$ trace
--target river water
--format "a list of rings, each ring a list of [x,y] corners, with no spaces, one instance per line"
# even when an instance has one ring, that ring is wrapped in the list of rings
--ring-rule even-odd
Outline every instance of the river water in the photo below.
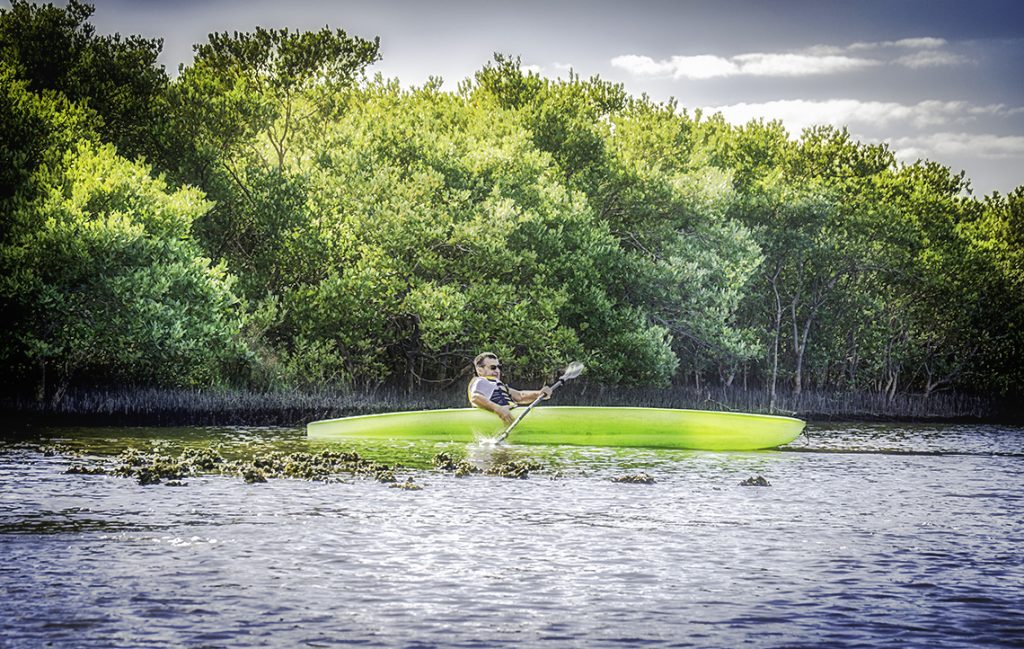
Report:
[[[328,647],[490,647],[547,645],[555,647],[1024,647],[1024,430],[992,426],[812,425],[797,441],[782,450],[739,453],[600,448],[397,443],[337,447],[403,467],[395,472],[400,481],[411,476],[423,490],[407,492],[361,476],[320,483],[278,478],[256,485],[228,476],[189,477],[185,487],[143,486],[126,477],[64,474],[72,459],[21,441],[0,444],[0,645],[7,647]],[[60,442],[100,463],[128,446],[169,450],[215,443],[225,448],[316,450],[299,429],[102,429],[46,431],[32,441]],[[431,468],[431,458],[441,450],[484,467],[499,452],[543,465],[523,480],[477,475],[461,478]],[[612,478],[645,472],[654,484],[613,483]],[[754,476],[764,477],[771,486],[740,486]]]

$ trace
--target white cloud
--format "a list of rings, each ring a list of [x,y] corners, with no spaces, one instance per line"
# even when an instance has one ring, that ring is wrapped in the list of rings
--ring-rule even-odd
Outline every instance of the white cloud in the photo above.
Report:
[[[899,47],[916,48],[936,48],[945,46],[947,43],[946,39],[930,37],[922,37],[920,38],[908,38],[895,41],[893,44]]]
[[[709,55],[702,55],[698,56],[674,56],[669,64],[672,69],[672,74],[674,78],[704,79],[735,76],[742,73],[739,65],[725,58]]]
[[[859,42],[851,44],[848,48],[850,51],[863,50],[870,50],[894,47],[912,49],[933,49],[945,46],[947,43],[946,39],[931,37],[921,37],[919,38],[907,38],[894,41],[866,42]]]
[[[637,76],[703,79],[734,76],[741,73],[739,65],[725,58],[710,55],[688,56],[674,56],[669,60],[656,61],[650,57],[637,55],[623,55],[612,59],[611,64],[615,67],[625,70]]]
[[[942,49],[948,44],[943,38],[921,37],[891,41],[861,42],[844,47],[829,45],[818,45],[793,52],[771,53],[747,53],[729,57],[707,54],[687,56],[673,56],[668,59],[656,60],[648,56],[633,54],[618,56],[611,60],[611,64],[636,76],[699,80],[740,76],[785,77],[798,77],[844,73],[892,63],[915,69],[930,67],[959,65],[970,62],[969,58]],[[866,58],[852,53],[871,51]]]
[[[1001,159],[1024,158],[1024,136],[1006,136],[990,134],[978,134],[941,132],[926,135],[894,138],[887,141],[897,157],[905,161],[911,161],[921,158],[936,158],[956,156],[970,156],[989,159]]]
[[[819,56],[838,55],[846,53],[846,49],[841,47],[829,45],[816,45],[800,50],[800,53],[813,56]]]
[[[877,102],[865,102],[849,99],[835,99],[824,101],[796,100],[783,100],[760,103],[741,103],[724,106],[710,107],[704,110],[711,112],[720,112],[728,122],[740,125],[756,119],[777,120],[781,121],[794,137],[805,128],[815,125],[844,126],[857,121],[868,121],[874,123],[884,122],[893,118],[892,109],[900,105]]]
[[[973,106],[969,108],[968,112],[973,115],[1015,116],[1014,115],[1024,114],[1024,107],[1011,108],[1001,103],[981,106]]]
[[[952,53],[943,51],[926,50],[913,53],[898,58],[893,62],[914,69],[918,69],[928,67],[951,66],[968,63],[971,61],[967,57]]]
[[[670,76],[674,70],[674,65],[670,62],[663,61],[659,62],[647,56],[635,55],[624,55],[613,58],[611,61],[612,66],[625,70],[637,76],[645,76],[649,77],[660,76]]]
[[[1005,117],[1024,112],[1024,108],[1009,108],[1003,104],[975,105],[962,101],[950,101],[928,100],[909,105],[892,102],[864,101],[852,99],[834,99],[822,101],[800,100],[783,100],[760,103],[742,103],[704,108],[705,112],[720,112],[729,121],[735,124],[744,124],[754,119],[780,120],[795,137],[806,127],[817,125],[850,126],[863,125],[879,128],[883,128],[895,123],[906,123],[920,129],[972,122],[979,116]]]
[[[769,54],[755,53],[734,57],[734,60],[739,62],[743,74],[762,76],[785,76],[789,77],[840,73],[878,65],[877,61],[868,59],[834,55],[778,54]]]
[[[686,56],[674,56],[669,60],[657,61],[647,56],[627,55],[616,57],[611,61],[612,65],[638,76],[684,78],[698,80],[746,75],[751,76],[790,77],[829,74],[853,70],[878,65],[878,61],[834,55],[749,53],[728,58],[710,55]]]

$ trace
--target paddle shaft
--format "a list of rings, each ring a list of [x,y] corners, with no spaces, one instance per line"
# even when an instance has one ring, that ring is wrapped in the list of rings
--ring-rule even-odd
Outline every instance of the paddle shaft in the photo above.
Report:
[[[541,395],[526,407],[522,414],[500,434],[496,440],[496,442],[500,442],[507,438],[512,431],[540,401],[544,400],[544,395]],[[565,379],[560,379],[551,386],[552,392],[565,383]]]

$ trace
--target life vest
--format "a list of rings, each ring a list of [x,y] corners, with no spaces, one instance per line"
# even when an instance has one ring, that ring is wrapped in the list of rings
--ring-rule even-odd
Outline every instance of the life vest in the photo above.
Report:
[[[511,397],[506,386],[499,380],[489,377],[478,377],[471,380],[468,386],[467,395],[471,405],[473,405],[472,398],[474,393],[479,393],[486,396],[489,388],[491,393],[488,397],[491,402],[501,406],[507,406],[513,409],[517,405]]]

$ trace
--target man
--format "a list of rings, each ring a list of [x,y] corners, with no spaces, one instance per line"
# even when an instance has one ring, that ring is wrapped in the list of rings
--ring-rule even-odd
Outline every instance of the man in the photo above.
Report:
[[[469,400],[472,405],[492,412],[498,415],[506,425],[511,425],[515,419],[510,410],[517,405],[525,405],[531,403],[539,397],[550,398],[552,391],[550,387],[546,386],[539,390],[517,390],[507,387],[501,380],[501,363],[496,355],[489,352],[478,354],[474,361],[476,376],[471,381],[468,388]]]

